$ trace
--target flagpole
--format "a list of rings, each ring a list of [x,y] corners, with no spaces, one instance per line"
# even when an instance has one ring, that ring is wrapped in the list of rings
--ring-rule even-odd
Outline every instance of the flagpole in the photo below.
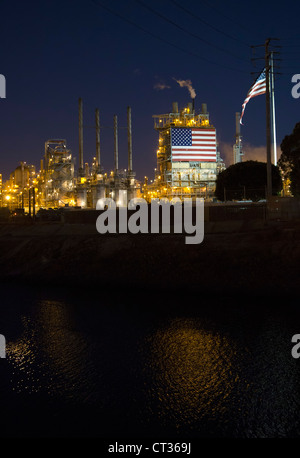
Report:
[[[275,110],[275,97],[274,76],[273,56],[273,52],[271,52],[271,90],[272,110],[272,120],[273,140],[273,158],[274,164],[276,167],[277,163],[277,148],[276,131]]]
[[[266,137],[267,175],[267,200],[272,196],[272,174],[271,153],[271,137],[270,114],[270,59],[269,48],[268,50],[270,39],[267,39],[265,43],[265,58],[266,90]]]

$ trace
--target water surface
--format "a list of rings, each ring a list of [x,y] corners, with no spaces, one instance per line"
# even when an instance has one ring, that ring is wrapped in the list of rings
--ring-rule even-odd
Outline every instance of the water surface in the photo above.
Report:
[[[227,437],[256,438],[299,437],[300,373],[300,360],[291,358],[292,335],[300,332],[299,312],[295,301],[289,298],[279,303],[263,297],[221,297],[213,294],[180,296],[170,291],[153,293],[131,289],[122,292],[60,289],[1,285],[0,333],[7,339],[7,358],[0,360],[1,377],[0,382],[1,436],[51,437],[55,436],[112,437]]]

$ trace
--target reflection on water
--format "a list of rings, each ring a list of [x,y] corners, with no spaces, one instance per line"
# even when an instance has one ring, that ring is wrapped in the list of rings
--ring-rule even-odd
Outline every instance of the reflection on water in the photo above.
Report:
[[[0,409],[4,413],[0,425],[3,436],[77,436],[116,437],[153,436],[170,434],[181,437],[300,437],[299,413],[300,401],[300,363],[291,357],[291,336],[300,331],[299,311],[285,303],[277,308],[260,303],[242,303],[225,298],[207,301],[208,306],[195,304],[184,308],[173,297],[172,305],[161,308],[152,298],[144,302],[142,292],[135,306],[124,301],[124,296],[76,296],[67,291],[16,291],[3,288],[0,322],[0,331],[7,339],[7,359],[1,360]]]
[[[176,319],[167,327],[159,330],[149,339],[151,351],[149,361],[149,368],[152,372],[153,380],[150,393],[158,400],[159,415],[168,423],[171,417],[179,426],[188,424],[207,416],[221,418],[227,409],[227,403],[235,384],[238,380],[237,368],[234,364],[237,350],[236,343],[225,336],[199,328],[195,319]]]
[[[298,437],[300,433],[299,420],[300,396],[299,398],[300,369],[291,357],[289,344],[290,336],[286,328],[286,324],[274,309],[272,317],[254,313],[249,315],[252,319],[256,317],[256,328],[254,329],[238,315],[221,319],[221,327],[217,319],[209,323],[195,317],[173,319],[148,337],[146,348],[147,357],[144,370],[147,375],[146,389],[148,394],[148,407],[150,414],[159,417],[161,424],[168,428],[171,424],[178,433],[200,437]]]
[[[87,401],[91,392],[86,383],[86,376],[89,372],[89,359],[87,341],[76,328],[73,328],[72,317],[65,303],[61,301],[41,300],[38,305],[37,315],[33,316],[22,316],[23,332],[16,341],[7,343],[7,356],[14,369],[12,382],[12,389],[20,393],[45,391],[48,395],[61,395],[66,399],[74,397]]]

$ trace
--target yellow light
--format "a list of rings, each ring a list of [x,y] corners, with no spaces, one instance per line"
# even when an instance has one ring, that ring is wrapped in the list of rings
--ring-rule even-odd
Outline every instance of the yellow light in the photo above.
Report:
[[[80,181],[82,184],[86,182],[86,178],[85,177],[81,177],[81,181]]]
[[[8,195],[4,198],[8,201],[11,199],[11,196]]]

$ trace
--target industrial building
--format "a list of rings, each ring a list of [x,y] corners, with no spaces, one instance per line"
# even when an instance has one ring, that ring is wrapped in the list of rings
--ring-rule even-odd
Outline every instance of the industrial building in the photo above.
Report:
[[[187,197],[192,198],[201,197],[207,200],[212,199],[215,189],[216,175],[226,167],[221,157],[218,148],[216,129],[210,122],[206,104],[202,104],[201,113],[195,114],[194,100],[181,110],[178,109],[178,103],[174,102],[172,106],[172,112],[160,115],[154,115],[154,127],[159,135],[159,143],[157,151],[157,165],[154,180],[149,181],[145,176],[145,182],[142,189],[143,197],[149,201],[153,198],[182,198]]]
[[[101,164],[100,143],[100,129],[99,110],[96,108],[95,115],[96,147],[96,155],[90,169],[87,163],[84,166],[83,155],[83,124],[82,99],[79,99],[79,164],[77,181],[75,187],[76,204],[82,208],[95,208],[98,200],[104,198],[111,198],[115,200],[117,206],[127,206],[128,201],[137,196],[137,193],[140,186],[139,182],[135,178],[136,175],[132,168],[132,159],[133,155],[132,146],[132,131],[131,108],[127,106],[127,124],[128,146],[128,169],[119,169],[118,121],[118,116],[114,115],[113,123],[114,141],[114,169],[110,173],[104,172]]]
[[[119,169],[118,116],[114,115],[112,128],[114,139],[114,169],[108,172],[104,170],[101,163],[100,136],[101,129],[99,111],[95,109],[95,154],[91,164],[84,162],[83,127],[83,102],[79,97],[78,106],[78,167],[65,139],[50,139],[45,142],[43,157],[40,162],[40,170],[37,174],[34,167],[23,162],[17,167],[3,187],[2,202],[11,209],[22,208],[27,212],[34,214],[40,209],[75,207],[83,209],[95,209],[99,198],[113,198],[118,206],[126,206],[132,198],[142,197],[149,202],[154,198],[168,198],[201,197],[209,200],[213,200],[217,175],[226,167],[218,150],[216,128],[211,124],[206,104],[202,104],[200,114],[195,112],[194,101],[179,111],[178,103],[174,102],[170,113],[153,116],[155,129],[158,133],[157,165],[153,181],[145,177],[145,182],[140,193],[141,184],[137,181],[132,164],[132,135],[131,108],[127,106],[128,168]],[[237,136],[237,144],[241,138]]]
[[[43,158],[40,162],[40,171],[36,175],[35,166],[23,162],[17,167],[3,187],[1,182],[1,195],[2,205],[11,209],[22,208],[27,212],[34,214],[40,209],[75,207],[79,207],[83,209],[95,209],[98,199],[108,197],[113,198],[118,206],[127,206],[128,201],[138,195],[140,184],[136,179],[132,166],[132,138],[131,107],[127,108],[128,160],[128,169],[119,169],[118,124],[117,114],[113,120],[114,144],[114,170],[105,173],[101,164],[100,149],[100,127],[99,110],[95,109],[95,144],[96,154],[90,165],[84,161],[83,138],[83,105],[81,97],[78,105],[79,127],[79,141],[78,170],[75,170],[75,161],[65,139],[50,139],[45,142]]]

